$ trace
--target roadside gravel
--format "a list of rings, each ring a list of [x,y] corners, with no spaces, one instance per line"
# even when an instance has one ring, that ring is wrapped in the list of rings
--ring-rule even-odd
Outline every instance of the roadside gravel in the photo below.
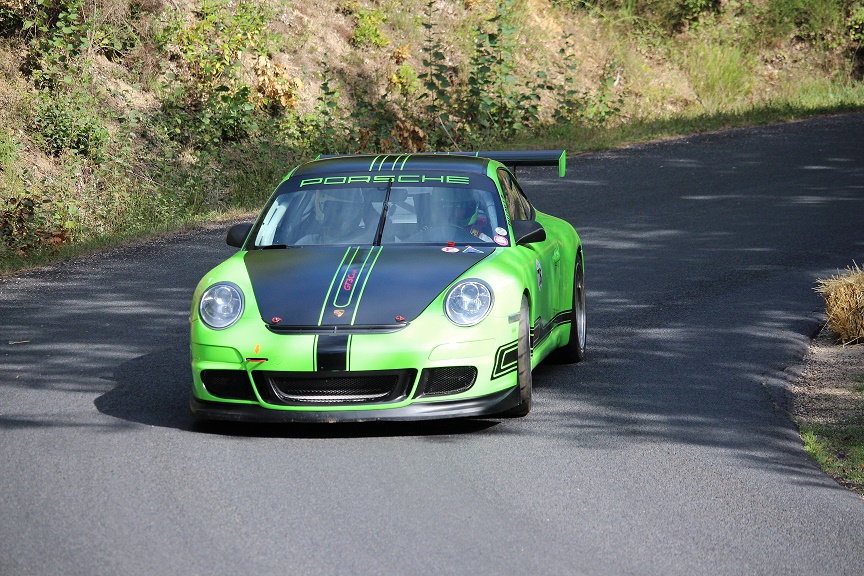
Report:
[[[864,421],[864,344],[850,345],[845,346],[837,343],[836,335],[827,326],[812,341],[803,362],[803,369],[791,386],[793,416],[800,427],[813,426],[822,426],[834,428],[844,428]],[[837,481],[864,496],[864,486],[857,485],[833,470],[826,469]]]

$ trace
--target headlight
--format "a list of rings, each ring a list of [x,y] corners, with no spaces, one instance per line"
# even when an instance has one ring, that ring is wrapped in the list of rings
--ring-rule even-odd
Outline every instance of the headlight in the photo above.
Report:
[[[494,300],[491,288],[484,282],[478,279],[468,279],[459,282],[448,291],[445,297],[444,307],[446,315],[450,321],[459,326],[471,326],[480,322],[490,311]]]
[[[202,320],[208,327],[219,330],[229,327],[237,321],[242,314],[244,306],[244,300],[242,292],[239,287],[231,283],[223,282],[209,287],[202,295],[199,305],[199,313]]]

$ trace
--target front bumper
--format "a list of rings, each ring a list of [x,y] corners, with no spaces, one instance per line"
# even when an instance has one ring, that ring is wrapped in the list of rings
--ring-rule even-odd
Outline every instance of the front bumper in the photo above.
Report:
[[[454,327],[444,316],[426,314],[402,330],[391,333],[355,333],[341,338],[322,334],[277,334],[264,328],[259,317],[252,316],[221,332],[211,331],[196,320],[192,324],[193,414],[201,418],[271,422],[321,422],[434,419],[492,415],[509,410],[519,404],[515,364],[516,324],[510,322],[509,316],[488,316],[480,326],[465,328]],[[382,389],[364,399],[334,397],[315,399],[318,379],[350,379],[385,373],[402,375],[391,393]],[[476,370],[473,385],[435,387],[430,373],[451,370]],[[207,373],[235,374],[246,391],[221,392],[205,380]],[[292,389],[294,378],[307,380],[295,396]],[[286,388],[268,384],[269,379],[287,381]],[[423,380],[428,371],[431,378]]]
[[[520,402],[519,390],[517,386],[488,395],[469,399],[434,402],[417,402],[400,407],[375,409],[330,411],[273,410],[256,404],[238,404],[222,402],[205,401],[192,396],[190,403],[191,412],[198,418],[212,420],[255,422],[329,423],[342,422],[397,421],[476,417],[484,417],[502,414],[518,406]]]

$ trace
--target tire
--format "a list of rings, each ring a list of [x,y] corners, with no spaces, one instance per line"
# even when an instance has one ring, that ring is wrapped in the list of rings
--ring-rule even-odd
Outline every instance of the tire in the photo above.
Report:
[[[584,279],[584,274],[582,268],[581,254],[577,254],[577,259],[574,269],[574,274],[570,337],[568,343],[560,347],[555,351],[554,360],[561,363],[574,363],[582,361],[585,356],[587,335],[586,324],[586,313]]]
[[[531,367],[531,345],[530,334],[531,328],[530,309],[527,296],[523,295],[519,315],[519,329],[517,341],[517,379],[520,396],[520,404],[509,415],[516,417],[523,417],[531,411],[532,402],[533,385]]]

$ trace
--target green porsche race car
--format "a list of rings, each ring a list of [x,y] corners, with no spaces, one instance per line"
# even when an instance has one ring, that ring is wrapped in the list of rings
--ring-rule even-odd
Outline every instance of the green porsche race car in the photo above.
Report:
[[[532,368],[553,353],[562,362],[576,362],[584,357],[586,337],[583,249],[580,238],[570,223],[534,210],[513,174],[518,166],[552,165],[564,176],[565,151],[504,151],[494,152],[319,157],[294,169],[279,185],[254,223],[233,225],[226,242],[241,250],[209,272],[196,287],[191,310],[192,413],[203,419],[300,422],[368,421],[526,415],[532,407]]]

